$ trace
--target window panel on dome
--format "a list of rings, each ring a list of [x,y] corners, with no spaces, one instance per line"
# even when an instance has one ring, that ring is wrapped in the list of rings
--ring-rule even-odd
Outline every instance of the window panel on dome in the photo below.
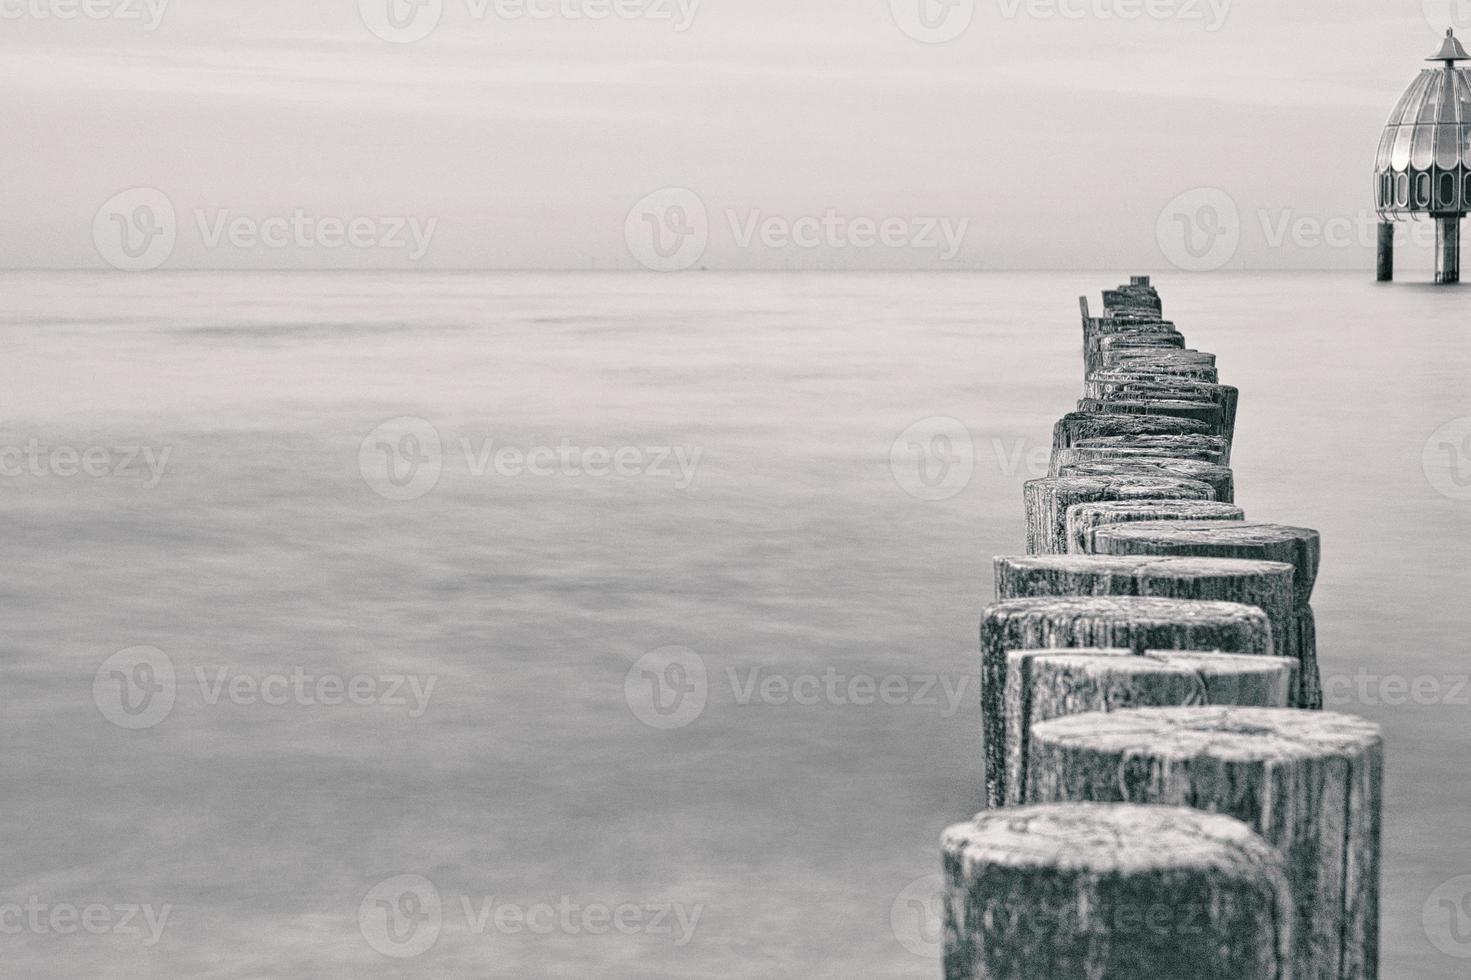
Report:
[[[1401,171],[1406,170],[1409,164],[1411,144],[1415,127],[1409,126],[1401,126],[1396,129],[1395,140],[1391,154],[1391,166],[1394,170]]]
[[[1429,209],[1431,196],[1431,178],[1428,172],[1416,173],[1413,188],[1413,204],[1416,209]]]
[[[1420,123],[1433,123],[1438,121],[1444,97],[1443,86],[1444,80],[1442,72],[1434,72],[1426,91],[1425,98],[1417,117],[1416,121]]]
[[[1374,168],[1377,172],[1389,169],[1391,153],[1396,132],[1395,128],[1387,128],[1382,132],[1376,153]]]
[[[1459,182],[1454,172],[1448,171],[1439,171],[1435,179],[1435,209],[1440,210],[1455,210],[1459,208],[1459,200],[1458,196]]]
[[[1427,125],[1418,125],[1413,128],[1413,139],[1410,157],[1410,166],[1416,170],[1426,170],[1432,165],[1434,145],[1435,127]]]
[[[1428,72],[1422,72],[1403,93],[1390,115],[1386,125],[1397,125],[1404,121],[1408,112],[1411,122],[1418,112],[1418,97],[1425,85]]]
[[[1436,127],[1435,146],[1435,166],[1447,170],[1455,168],[1460,161],[1460,127],[1456,125],[1449,125],[1443,124]]]
[[[1409,204],[1409,181],[1408,174],[1402,172],[1395,175],[1395,205],[1399,208],[1406,208]]]

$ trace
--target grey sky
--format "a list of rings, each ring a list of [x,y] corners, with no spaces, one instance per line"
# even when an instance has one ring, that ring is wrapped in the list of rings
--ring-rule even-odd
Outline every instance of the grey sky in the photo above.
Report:
[[[165,267],[640,268],[628,213],[646,194],[671,187],[691,190],[706,211],[706,240],[690,264],[719,268],[1026,268],[1166,266],[1156,219],[1179,193],[1217,188],[1236,206],[1240,240],[1226,267],[1368,267],[1372,263],[1369,173],[1380,125],[1447,25],[1452,4],[1355,0],[979,0],[965,32],[945,43],[921,43],[901,29],[906,1],[847,0],[560,0],[501,1],[445,0],[435,29],[416,43],[390,43],[371,32],[356,0],[172,0],[150,32],[149,0],[0,0],[0,69],[6,89],[0,119],[9,146],[0,191],[7,215],[0,266],[106,268],[92,228],[103,202],[132,187],[158,188],[176,208],[176,233]],[[319,220],[366,218],[361,245],[322,246]],[[1359,223],[1345,246],[1319,242],[1302,219]],[[296,222],[282,244],[268,248],[250,235],[273,216]],[[927,0],[940,31],[964,23],[964,0],[948,22],[941,0]],[[562,12],[601,2],[611,15],[596,21]],[[403,218],[402,248],[383,242]],[[246,219],[234,245],[228,222]]]

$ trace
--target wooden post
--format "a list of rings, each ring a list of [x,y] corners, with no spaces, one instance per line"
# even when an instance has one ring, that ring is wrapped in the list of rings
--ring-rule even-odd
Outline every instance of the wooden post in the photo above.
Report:
[[[1162,521],[1096,527],[1083,547],[1091,553],[1114,555],[1144,555],[1243,558],[1286,562],[1294,566],[1294,621],[1286,632],[1287,647],[1277,652],[1298,659],[1304,690],[1303,708],[1321,708],[1321,685],[1316,657],[1314,617],[1309,603],[1317,572],[1321,547],[1318,533],[1310,529],[1253,521],[1232,522],[1212,521],[1200,522]]]
[[[1378,226],[1377,255],[1377,282],[1393,282],[1395,224],[1384,220]]]
[[[1191,419],[1207,424],[1209,433],[1229,438],[1223,413],[1220,406],[1210,401],[1189,400],[1164,398],[1148,399],[1144,398],[1107,400],[1084,398],[1078,401],[1078,410],[1082,412],[1153,415]]]
[[[1459,282],[1459,215],[1440,216],[1436,220],[1437,239],[1436,250],[1436,282],[1442,284],[1454,284]]]
[[[1087,437],[1073,441],[1072,447],[1079,449],[1146,449],[1171,450],[1162,454],[1182,458],[1190,458],[1201,452],[1204,461],[1229,464],[1230,443],[1221,437],[1204,434],[1181,434],[1177,435],[1127,435]]]
[[[1009,651],[1004,701],[1007,757],[1006,805],[1020,804],[1026,788],[1032,726],[1068,715],[1143,707],[1226,705],[1286,708],[1295,705],[1296,662],[1282,657],[1152,650],[1142,655],[1126,650],[1078,649]]]
[[[1069,448],[1076,442],[1103,437],[1130,437],[1172,435],[1211,435],[1208,425],[1195,420],[1164,416],[1136,415],[1113,413],[1071,412],[1061,417],[1054,427],[1052,451]]]
[[[1287,977],[1293,937],[1280,926],[1289,919],[1291,895],[1283,858],[1240,821],[1185,808],[1081,804],[1068,806],[1035,806],[983,814],[946,830],[941,841],[945,883],[944,976],[950,980],[1280,980]]]
[[[1140,708],[1059,718],[1033,726],[1026,798],[1028,802],[1107,801],[1189,806],[1242,819],[1285,855],[1295,915],[1294,977],[1310,980],[1377,980],[1382,774],[1382,741],[1377,725],[1341,714],[1249,707]]]
[[[1261,656],[1272,655],[1271,622],[1260,608],[1234,603],[1147,597],[1056,597],[1014,599],[994,603],[984,610],[980,631],[981,672],[980,685],[987,798],[990,806],[999,806],[1005,798],[1005,759],[1004,694],[1007,651],[1017,649],[1046,649],[1064,647],[1103,647],[1136,650],[1177,650],[1216,651]]]
[[[1023,493],[1026,515],[1026,549],[1029,554],[1061,554],[1067,551],[1066,518],[1068,508],[1074,504],[1112,500],[1181,499],[1214,500],[1215,490],[1202,481],[1173,477],[1138,475],[1120,475],[1105,477],[1084,477],[1048,478],[1029,481],[1024,484]]]
[[[1293,585],[1294,566],[1278,561],[1208,558],[1159,558],[1152,556],[1093,556],[1067,555],[998,556],[993,560],[998,601],[1020,598],[1082,596],[1139,596],[1238,603],[1259,608],[1268,618],[1272,636],[1271,652],[1283,656],[1296,647],[1287,634],[1296,624]],[[1301,706],[1307,693],[1295,688],[1290,706]]]
[[[1130,475],[1170,477],[1199,480],[1213,486],[1216,501],[1234,504],[1234,475],[1229,467],[1193,460],[1164,457],[1138,458],[1130,459],[1108,459],[1060,464],[1058,470],[1061,477],[1108,477]]]
[[[1183,378],[1112,371],[1093,373],[1084,383],[1084,397],[1107,400],[1112,399],[1160,398],[1210,401],[1220,407],[1226,438],[1233,438],[1239,392],[1234,386],[1200,382]]]
[[[1074,505],[1068,508],[1066,520],[1066,535],[1069,554],[1087,554],[1087,544],[1093,529],[1104,525],[1148,521],[1176,520],[1180,521],[1245,520],[1244,511],[1236,505],[1204,501],[1177,501],[1151,500],[1147,501],[1107,501]]]

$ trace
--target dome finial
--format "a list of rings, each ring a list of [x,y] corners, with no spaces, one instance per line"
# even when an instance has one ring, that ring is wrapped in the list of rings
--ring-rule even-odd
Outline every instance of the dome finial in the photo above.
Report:
[[[1465,49],[1454,35],[1452,28],[1448,28],[1441,49],[1433,56],[1425,60],[1430,61],[1442,61],[1449,67],[1458,61],[1471,60]]]

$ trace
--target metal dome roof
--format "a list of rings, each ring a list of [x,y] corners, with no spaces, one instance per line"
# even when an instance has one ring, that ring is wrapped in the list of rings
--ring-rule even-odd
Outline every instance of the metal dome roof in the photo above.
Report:
[[[1401,97],[1384,126],[1375,160],[1376,205],[1382,214],[1463,212],[1471,209],[1471,69],[1455,67],[1457,62],[1471,59],[1449,30],[1439,52],[1425,60],[1442,62],[1443,67],[1423,69]]]

